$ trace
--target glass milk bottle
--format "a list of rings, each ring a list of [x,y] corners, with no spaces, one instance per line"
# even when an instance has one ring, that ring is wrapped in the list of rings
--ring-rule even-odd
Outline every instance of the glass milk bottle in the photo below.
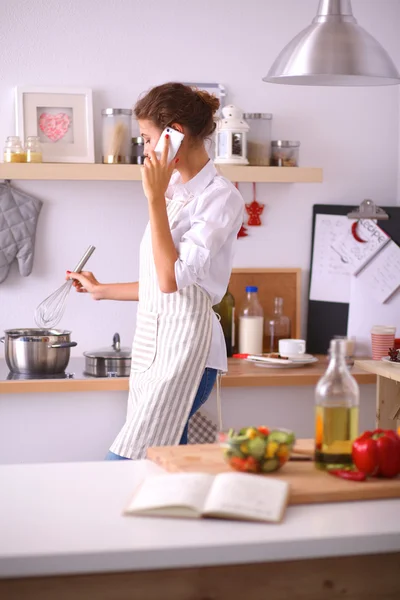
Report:
[[[247,298],[245,303],[239,316],[239,354],[261,354],[263,349],[263,321],[264,323],[263,309],[258,299],[258,288],[254,286],[247,286],[246,289]]]
[[[315,398],[316,402],[315,417],[315,463],[317,468],[322,469],[334,466],[350,465],[352,461],[352,443],[358,435],[359,397],[359,388],[357,382],[350,373],[346,363],[347,341],[342,339],[333,339],[330,344],[330,361],[326,372],[316,386]]]

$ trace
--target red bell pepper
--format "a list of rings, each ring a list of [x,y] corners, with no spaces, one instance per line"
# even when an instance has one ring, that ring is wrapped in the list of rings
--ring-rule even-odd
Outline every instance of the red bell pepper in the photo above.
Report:
[[[376,429],[375,431],[366,431],[353,442],[352,451],[352,456],[353,462],[358,470],[368,475],[389,478],[395,477],[400,474],[400,437],[395,431],[389,430]]]

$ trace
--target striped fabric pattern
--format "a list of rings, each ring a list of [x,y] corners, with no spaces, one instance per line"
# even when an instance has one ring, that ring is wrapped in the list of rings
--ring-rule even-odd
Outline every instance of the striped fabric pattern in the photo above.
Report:
[[[160,293],[152,252],[150,228],[148,224],[141,244],[139,285],[140,293],[136,330],[133,343],[130,384],[126,422],[111,447],[112,452],[133,459],[145,458],[148,446],[175,445],[179,443],[204,371],[211,341],[212,327],[212,309],[210,299],[206,292],[195,284],[171,294]],[[171,229],[185,201],[173,200],[166,202]]]

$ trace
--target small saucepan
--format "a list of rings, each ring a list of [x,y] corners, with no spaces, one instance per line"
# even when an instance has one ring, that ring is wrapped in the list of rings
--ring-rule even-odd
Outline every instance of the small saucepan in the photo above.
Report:
[[[85,355],[85,373],[95,377],[129,377],[131,366],[131,349],[121,347],[120,338],[119,334],[115,333],[113,337],[113,344],[109,347],[82,353]]]
[[[0,342],[4,343],[5,351],[5,358],[7,365],[11,372],[30,375],[47,375],[63,373],[68,364],[70,357],[70,348],[74,347],[78,344],[70,340],[71,331],[53,329],[45,329],[27,328],[25,329],[13,329],[5,330],[5,336],[0,338]]]

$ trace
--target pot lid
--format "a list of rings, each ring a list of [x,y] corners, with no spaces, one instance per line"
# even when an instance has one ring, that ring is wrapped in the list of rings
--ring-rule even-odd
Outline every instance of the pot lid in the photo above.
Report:
[[[85,357],[92,358],[102,358],[125,359],[131,359],[131,348],[125,347],[121,347],[120,342],[120,335],[116,332],[113,337],[113,341],[112,345],[107,347],[83,353]]]

